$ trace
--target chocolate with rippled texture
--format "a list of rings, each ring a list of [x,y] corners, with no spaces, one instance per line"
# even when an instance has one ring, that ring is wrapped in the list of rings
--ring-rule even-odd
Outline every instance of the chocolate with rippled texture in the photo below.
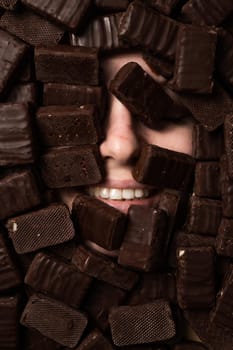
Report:
[[[221,156],[220,165],[220,184],[221,188],[222,204],[223,216],[228,217],[233,217],[233,180],[229,178],[227,163],[226,155]]]
[[[223,217],[221,221],[218,229],[218,233],[216,239],[216,250],[218,254],[224,256],[233,257],[233,219],[231,218],[225,218]]]
[[[18,349],[20,335],[19,330],[19,315],[20,317],[19,311],[20,299],[19,295],[14,295],[10,296],[0,296],[0,313],[1,317],[0,324],[0,349]]]
[[[117,2],[114,0],[94,0],[95,5],[97,8],[107,12],[119,11],[126,10],[129,4],[132,0],[118,0]]]
[[[88,14],[92,7],[92,0],[49,0],[51,1],[37,0],[36,2],[33,0],[22,0],[22,2],[25,6],[30,8],[37,13],[44,17],[48,18],[58,24],[61,25],[68,30],[74,31],[78,30],[83,27],[86,22]]]
[[[193,190],[196,196],[197,195],[203,197],[216,198],[220,198],[221,196],[220,183],[220,169],[219,162],[210,161],[206,161],[204,162],[197,162],[196,164],[195,173],[195,177],[194,186]]]
[[[225,147],[226,159],[228,174],[231,180],[232,178],[233,180],[233,115],[232,113],[225,116],[224,125],[224,139]]]

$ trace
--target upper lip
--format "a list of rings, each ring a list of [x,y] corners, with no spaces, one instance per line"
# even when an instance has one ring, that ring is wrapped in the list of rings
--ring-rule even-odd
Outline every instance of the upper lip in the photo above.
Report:
[[[92,187],[97,187],[95,186],[106,188],[127,189],[125,188],[136,189],[148,189],[150,190],[156,188],[152,186],[148,186],[144,184],[141,184],[133,180],[106,180],[106,181],[95,185],[89,186]]]

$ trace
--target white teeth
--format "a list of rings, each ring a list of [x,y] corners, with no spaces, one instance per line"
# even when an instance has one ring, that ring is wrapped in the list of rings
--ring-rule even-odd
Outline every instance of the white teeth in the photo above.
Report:
[[[143,190],[141,189],[135,189],[134,193],[136,198],[140,198],[143,197]]]
[[[109,193],[109,197],[114,200],[121,200],[122,198],[122,191],[119,189],[110,189]]]
[[[105,199],[109,198],[109,189],[107,188],[100,188],[99,192],[99,196],[102,198],[106,198]]]
[[[123,189],[122,191],[122,195],[123,199],[127,199],[130,200],[134,198],[134,190],[132,189]]]
[[[90,187],[89,190],[89,194],[94,197],[100,197],[105,199],[116,200],[125,200],[142,199],[148,197],[150,194],[148,189],[129,189],[131,188],[125,189],[108,188],[100,187]]]

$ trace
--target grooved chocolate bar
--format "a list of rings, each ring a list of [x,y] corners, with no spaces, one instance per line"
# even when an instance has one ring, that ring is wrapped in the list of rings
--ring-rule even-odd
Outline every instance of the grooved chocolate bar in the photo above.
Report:
[[[72,221],[71,222],[69,211],[65,205],[59,204],[51,204],[49,206],[39,210],[31,212],[9,219],[6,224],[10,238],[12,239],[14,247],[17,253],[21,254],[38,250],[38,249],[61,243],[70,240],[74,237],[75,233]]]
[[[37,292],[39,292],[61,301],[70,306],[76,308],[80,306],[83,299],[88,290],[92,280],[89,276],[81,273],[70,264],[65,263],[60,259],[48,255],[43,253],[38,253],[33,260],[29,268],[25,277],[24,282],[31,287]]]
[[[113,261],[93,253],[89,250],[88,250],[83,246],[79,246],[75,251],[72,258],[72,263],[82,272],[90,276],[95,278],[106,282],[116,287],[128,290],[132,289],[136,283],[138,279],[138,275],[134,272],[123,268],[119,266]]]
[[[216,198],[220,198],[221,196],[220,183],[220,169],[219,162],[212,162],[206,161],[208,162],[197,162],[196,164],[195,175],[195,179],[194,186],[193,190],[196,196],[197,195],[203,197]]]
[[[226,83],[228,87],[232,94],[233,88],[233,70],[231,62],[232,62],[233,56],[233,35],[222,29],[219,33],[219,37],[218,42],[216,60],[216,68],[222,80]],[[224,51],[224,55],[222,54]]]
[[[84,240],[89,240],[97,244],[106,249],[110,250],[119,249],[124,233],[126,217],[125,215],[116,209],[95,198],[82,194],[78,194],[73,202],[72,214],[74,223],[77,230],[78,234],[80,234]]]
[[[227,115],[226,116],[224,122],[224,138],[225,148],[226,158],[228,173],[230,179],[233,179],[233,115],[232,113]]]
[[[149,7],[138,1],[133,1],[128,7],[126,12],[122,17],[119,29],[119,37],[132,47],[138,47],[154,54],[158,54],[170,60],[174,60],[176,47],[177,34],[179,26],[179,23],[165,16],[161,15]]]
[[[77,350],[113,350],[113,348],[111,344],[108,340],[100,331],[96,329],[88,334],[76,349]]]
[[[64,346],[75,347],[79,341],[87,325],[87,319],[84,314],[59,302],[41,295],[32,295],[29,300],[21,316],[21,324],[30,328],[37,329],[42,334]]]
[[[132,172],[134,178],[137,181],[144,184],[156,186],[156,188],[162,188],[166,187],[179,190],[186,190],[190,184],[193,175],[195,163],[194,159],[190,156],[179,152],[173,151],[153,145],[148,144],[142,147],[140,156]]]
[[[20,299],[19,295],[14,295],[10,296],[0,296],[0,312],[1,316],[0,321],[0,349],[17,349],[19,342],[20,335],[19,332],[19,309]]]
[[[95,144],[100,141],[101,137],[100,121],[96,109],[93,105],[87,105],[79,107],[74,105],[72,106],[54,106],[40,107],[37,111],[37,115],[36,117],[38,130],[40,135],[40,139],[43,144],[48,147],[65,146],[72,146],[88,144]]]
[[[220,165],[220,182],[221,188],[222,204],[223,216],[228,217],[233,217],[233,180],[229,178],[228,171],[226,155],[221,156]]]
[[[217,253],[224,256],[233,257],[233,219],[231,218],[225,218],[223,217],[221,221],[218,229],[218,233],[216,239],[216,245],[215,243]]]
[[[215,277],[214,254],[213,248],[209,247],[180,247],[177,252],[178,275],[177,278],[177,298],[179,305],[182,309],[209,308],[213,306],[215,301]]]
[[[91,0],[52,0],[48,1],[38,0],[36,2],[33,0],[22,0],[22,3],[26,6],[30,8],[37,13],[42,15],[43,17],[47,17],[51,20],[63,26],[68,30],[75,31],[80,29],[84,25],[87,18],[88,13],[91,9],[92,4]]]
[[[0,195],[1,201],[5,204],[0,206],[0,219],[6,219],[6,218],[20,213],[30,209],[37,206],[41,203],[41,197],[36,179],[33,173],[30,169],[15,171],[5,176],[0,179]]]
[[[97,183],[101,181],[103,176],[103,170],[102,159],[100,155],[98,145],[84,145],[82,146],[73,146],[50,148],[45,154],[41,156],[41,175],[46,185],[50,188],[57,188],[88,185]]]
[[[37,88],[35,83],[22,83],[18,84],[15,84],[14,86],[9,92],[6,97],[6,101],[9,103],[27,104],[36,105],[37,101]]]
[[[129,4],[132,0],[118,0],[117,2],[113,0],[94,0],[95,6],[100,9],[107,12],[121,11],[126,10]]]
[[[109,318],[113,342],[116,346],[132,345],[170,340],[176,335],[176,330],[170,306],[168,302],[162,299],[158,299],[152,303],[130,306],[119,306],[114,308],[110,311]]]
[[[99,79],[99,65],[97,49],[93,48],[78,47],[74,47],[66,45],[61,45],[57,46],[49,46],[51,47],[40,46],[35,48],[35,71],[37,80],[48,83],[63,83],[83,85],[98,85]]]

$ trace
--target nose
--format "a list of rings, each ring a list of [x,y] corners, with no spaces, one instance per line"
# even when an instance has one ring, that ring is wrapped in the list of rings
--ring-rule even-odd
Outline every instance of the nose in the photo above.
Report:
[[[130,164],[137,157],[139,153],[140,141],[138,136],[135,130],[133,117],[129,111],[115,96],[111,95],[110,98],[110,103],[108,116],[107,121],[105,138],[100,146],[100,152],[103,158],[108,159],[110,158],[120,165]]]

